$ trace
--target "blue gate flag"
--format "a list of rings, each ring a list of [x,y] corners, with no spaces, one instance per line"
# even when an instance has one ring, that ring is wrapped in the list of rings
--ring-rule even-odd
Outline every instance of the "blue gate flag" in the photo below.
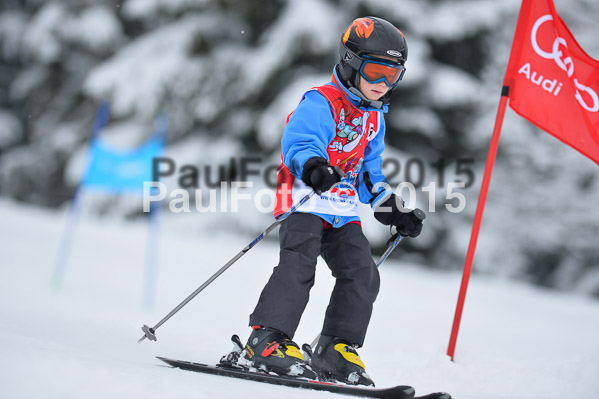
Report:
[[[152,181],[152,159],[161,155],[163,151],[165,138],[168,131],[168,121],[165,114],[161,113],[156,118],[154,135],[140,146],[131,150],[115,149],[110,146],[97,134],[93,136],[89,149],[89,163],[81,184],[84,188],[101,190],[107,192],[142,192],[144,181]]]

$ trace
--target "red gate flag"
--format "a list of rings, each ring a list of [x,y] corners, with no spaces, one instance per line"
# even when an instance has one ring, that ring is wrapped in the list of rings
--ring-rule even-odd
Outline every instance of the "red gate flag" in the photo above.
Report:
[[[519,16],[492,137],[487,158],[463,273],[447,354],[453,359],[469,280],[493,167],[496,156],[503,120],[508,101],[513,110],[534,124],[593,160],[599,164],[599,69],[599,61],[593,59],[583,51],[557,13],[551,0],[523,0]]]
[[[584,52],[556,11],[552,0],[523,0],[505,78],[504,85],[509,87],[509,105],[516,112],[534,124],[593,160],[599,164],[599,61],[592,58]]]

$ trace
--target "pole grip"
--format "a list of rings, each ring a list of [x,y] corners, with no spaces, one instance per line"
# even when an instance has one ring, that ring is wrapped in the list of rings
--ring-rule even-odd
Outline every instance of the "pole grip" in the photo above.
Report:
[[[426,219],[426,213],[420,209],[418,208],[417,207],[414,211],[414,215],[420,220],[423,221]]]
[[[426,213],[420,209],[418,208],[417,208],[412,211],[412,212],[416,218],[420,220],[420,221],[424,221],[426,218]],[[404,231],[397,231],[396,235],[395,235],[391,238],[394,239],[398,233],[400,235],[403,237],[407,236],[407,233]]]

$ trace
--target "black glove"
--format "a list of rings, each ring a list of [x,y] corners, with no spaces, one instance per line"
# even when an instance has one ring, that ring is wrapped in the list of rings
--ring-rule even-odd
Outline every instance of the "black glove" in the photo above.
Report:
[[[302,181],[307,185],[314,189],[319,194],[329,190],[333,185],[341,180],[341,177],[338,173],[329,163],[325,158],[319,157],[312,157],[305,162],[302,174]]]
[[[421,209],[414,210],[403,208],[403,200],[393,194],[375,210],[375,217],[381,224],[395,226],[401,236],[417,237],[421,233],[423,225],[422,223],[425,216]],[[387,208],[384,210],[381,208]]]

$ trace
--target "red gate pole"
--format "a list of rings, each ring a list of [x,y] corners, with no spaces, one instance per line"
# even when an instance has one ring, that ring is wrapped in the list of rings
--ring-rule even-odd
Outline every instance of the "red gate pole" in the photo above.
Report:
[[[508,100],[509,86],[503,86],[501,97],[498,109],[493,133],[489,149],[482,183],[469,244],[456,309],[447,353],[453,362],[459,328],[468,285],[473,263],[474,256],[489,186],[493,167],[495,160],[504,116]]]

